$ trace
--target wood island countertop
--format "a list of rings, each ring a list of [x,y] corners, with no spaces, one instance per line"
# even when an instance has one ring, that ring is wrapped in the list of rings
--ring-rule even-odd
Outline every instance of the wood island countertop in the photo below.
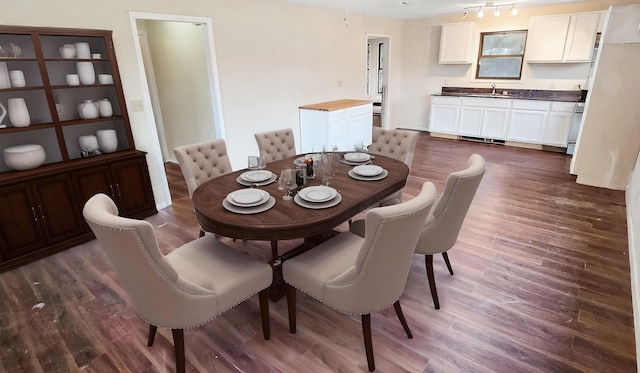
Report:
[[[374,101],[366,100],[346,99],[337,100],[326,102],[300,106],[299,109],[313,110],[324,111],[330,111],[339,110],[362,105],[368,104],[372,104]]]

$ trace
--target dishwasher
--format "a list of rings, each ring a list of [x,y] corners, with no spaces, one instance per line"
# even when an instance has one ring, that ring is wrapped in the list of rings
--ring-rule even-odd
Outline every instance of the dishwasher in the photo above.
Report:
[[[581,124],[584,110],[584,103],[580,102],[576,104],[576,105],[569,134],[568,144],[567,147],[566,154],[573,154],[574,152],[576,143],[580,129]]]

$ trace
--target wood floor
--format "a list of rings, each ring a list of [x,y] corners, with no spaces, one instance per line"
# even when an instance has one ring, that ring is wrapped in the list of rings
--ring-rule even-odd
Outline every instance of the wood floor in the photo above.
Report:
[[[424,133],[420,136],[405,198],[415,195],[424,181],[433,181],[441,192],[447,173],[464,168],[469,154],[479,153],[487,160],[487,171],[462,229],[457,245],[449,253],[455,275],[449,275],[440,255],[434,261],[441,310],[435,310],[428,289],[423,257],[415,256],[401,303],[414,338],[408,340],[391,307],[372,316],[373,344],[378,372],[636,372],[636,364],[624,200],[624,192],[577,185],[568,173],[569,157],[563,154],[427,137]],[[98,243],[93,241],[0,275],[0,372],[174,372],[171,332],[160,329],[154,347],[146,347],[147,325],[137,317]],[[298,292],[298,331],[294,336],[288,333],[285,299],[271,304],[271,341],[262,339],[257,295],[204,326],[184,332],[188,372],[359,372],[367,370],[359,316],[341,315]],[[178,167],[167,167],[174,204],[148,219],[156,228],[163,252],[197,237],[199,229]],[[271,255],[268,242],[228,242],[232,246],[266,260]],[[298,242],[283,242],[280,247],[292,247]]]

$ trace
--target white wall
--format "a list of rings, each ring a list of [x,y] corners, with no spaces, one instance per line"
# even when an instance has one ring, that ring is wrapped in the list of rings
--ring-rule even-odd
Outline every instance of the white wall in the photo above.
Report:
[[[629,183],[626,189],[627,222],[628,228],[629,253],[630,265],[634,325],[636,338],[636,356],[640,357],[640,326],[640,154],[636,157],[635,166],[631,175]],[[637,370],[640,371],[640,365]]]
[[[613,7],[607,21],[593,79],[593,85],[586,103],[584,118],[573,160],[573,173],[577,175],[577,182],[594,186],[623,190],[626,186],[640,147],[640,106],[637,101],[640,96],[640,37],[638,30],[640,23],[640,4]]]

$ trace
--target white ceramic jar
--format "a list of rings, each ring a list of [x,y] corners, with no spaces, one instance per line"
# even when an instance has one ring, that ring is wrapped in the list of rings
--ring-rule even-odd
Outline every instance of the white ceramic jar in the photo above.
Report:
[[[80,148],[84,150],[87,150],[87,152],[92,153],[99,149],[97,137],[94,135],[83,135],[85,136],[80,136],[78,141],[79,141]]]
[[[59,48],[59,51],[62,58],[69,59],[74,58],[76,54],[76,49],[75,45],[71,44],[64,44],[63,46]]]
[[[89,44],[86,42],[79,42],[75,43],[75,56],[76,58],[85,59],[90,59],[91,57],[91,53]]]
[[[118,141],[117,134],[116,130],[112,129],[107,129],[105,130],[99,130],[96,132],[99,148],[103,153],[111,153],[117,150]]]
[[[113,115],[113,111],[112,106],[109,100],[108,99],[98,100],[99,108],[99,113],[101,117],[110,117]]]
[[[91,100],[84,100],[83,103],[79,104],[77,108],[79,115],[81,119],[94,119],[99,117],[99,112],[97,107],[95,103]]]

